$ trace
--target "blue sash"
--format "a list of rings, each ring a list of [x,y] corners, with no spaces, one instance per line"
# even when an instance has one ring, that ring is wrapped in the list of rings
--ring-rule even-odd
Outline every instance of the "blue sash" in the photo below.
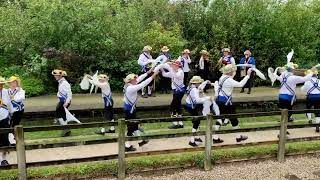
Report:
[[[138,97],[135,101],[136,102],[131,102],[127,96],[126,94],[126,90],[127,86],[125,86],[123,90],[124,94],[125,100],[123,108],[126,110],[130,111],[130,113],[133,113],[135,110]]]
[[[281,89],[284,85],[285,87],[292,95],[289,95],[285,96],[285,94],[281,94],[279,95],[279,99],[288,100],[290,100],[287,98],[291,98],[291,106],[296,99],[296,95],[294,91],[287,83],[288,78],[292,75],[289,74],[288,75],[283,77],[283,82],[282,80],[281,87],[280,87]]]
[[[9,89],[8,93],[11,100],[11,102],[13,106],[13,108],[17,108],[19,112],[20,111],[24,109],[24,105],[23,102],[18,102],[14,100],[13,101],[13,97],[20,91],[15,89],[13,93],[11,93]]]
[[[195,108],[197,103],[196,100],[192,99],[191,95],[190,94],[191,90],[196,87],[191,87],[193,88],[188,88],[187,93],[187,98],[188,96],[191,102],[191,104],[187,103],[186,104],[187,107],[193,109]]]
[[[113,101],[111,93],[108,95],[103,94],[103,98],[105,107],[113,106]]]
[[[218,102],[222,102],[225,103],[226,107],[228,105],[232,105],[232,93],[229,97],[222,89],[223,85],[227,79],[231,78],[229,77],[225,77],[224,80],[223,78],[219,84],[218,94],[217,100]],[[220,92],[224,95],[222,96],[219,95],[220,93]]]
[[[313,87],[308,90],[307,95],[307,96],[311,95],[311,92],[316,89],[320,91],[319,82],[318,78],[316,81],[313,81],[311,78],[310,80],[313,85]]]

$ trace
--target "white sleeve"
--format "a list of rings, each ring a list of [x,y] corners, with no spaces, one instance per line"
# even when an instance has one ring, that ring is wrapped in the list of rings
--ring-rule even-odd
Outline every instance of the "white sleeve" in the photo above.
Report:
[[[293,76],[294,80],[297,84],[303,83],[311,79],[311,78],[313,74],[309,74],[303,77],[299,76]]]
[[[191,62],[191,60],[189,56],[187,60],[188,64],[192,63]]]
[[[232,56],[230,60],[231,62],[231,64],[235,65],[235,60]]]
[[[305,82],[303,86],[301,88],[301,92],[303,93],[307,93],[308,89],[308,85],[309,81]]]
[[[63,83],[63,87],[67,94],[67,96],[66,103],[70,103],[72,98],[72,94],[71,87],[69,83]]]
[[[129,93],[136,92],[148,85],[153,79],[154,78],[150,77],[149,78],[140,83],[136,85],[131,85],[127,87],[128,94]]]
[[[199,104],[197,103],[201,104],[207,100],[210,100],[210,97],[208,96],[201,97],[200,98],[199,93],[193,92],[195,100],[196,100],[197,104]],[[194,88],[193,91],[195,90]]]
[[[239,82],[234,80],[235,79],[230,78],[227,80],[231,83],[230,84],[228,83],[229,86],[234,87],[243,87],[246,83],[250,77],[251,76],[247,75]]]
[[[9,112],[11,115],[14,111],[13,106],[12,104],[8,93],[5,93],[3,96],[4,104],[6,104]]]
[[[21,102],[25,100],[25,91],[21,88],[20,87],[19,93],[18,93],[14,96],[14,100],[17,102]]]
[[[144,59],[147,58],[143,56],[145,55],[141,54],[138,60],[138,64],[141,66],[145,66],[153,61],[151,60],[148,59],[147,61],[144,61]]]
[[[138,83],[145,79],[148,75],[148,73],[145,73],[143,74],[139,76],[138,75],[137,82]]]
[[[178,72],[174,72],[172,68],[169,69],[169,70],[171,74],[172,77],[178,79],[183,79],[184,75],[184,72],[182,70],[178,70]]]
[[[211,81],[207,80],[205,81],[199,85],[198,89],[201,90],[203,90],[206,86],[206,85],[210,83],[210,82]]]

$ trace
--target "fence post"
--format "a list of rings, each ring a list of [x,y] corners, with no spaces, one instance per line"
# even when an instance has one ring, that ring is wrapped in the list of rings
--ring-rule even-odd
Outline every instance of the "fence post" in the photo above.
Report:
[[[126,127],[125,120],[123,119],[119,119],[118,122],[118,179],[120,180],[124,180],[125,178],[126,165],[125,156],[125,133]]]
[[[27,179],[27,175],[26,158],[25,146],[24,137],[24,133],[23,126],[21,125],[17,125],[19,126],[15,126],[14,131],[15,132],[16,146],[17,159],[18,167],[19,180],[25,180]]]
[[[284,162],[285,158],[285,145],[287,136],[286,134],[287,130],[288,114],[288,109],[281,109],[281,115],[280,130],[279,139],[278,150],[278,154],[277,158],[279,162]]]
[[[204,169],[205,171],[209,171],[212,170],[211,154],[212,146],[212,131],[213,121],[212,114],[208,114],[206,120],[206,125],[205,142],[205,152],[204,165]]]

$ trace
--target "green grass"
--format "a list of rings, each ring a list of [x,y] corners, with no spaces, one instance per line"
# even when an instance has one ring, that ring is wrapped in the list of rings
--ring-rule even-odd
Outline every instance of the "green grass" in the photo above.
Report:
[[[34,168],[28,168],[28,174],[29,178],[42,179],[54,179],[57,177],[71,178],[76,179],[82,177],[87,177],[87,178],[112,176],[117,174],[117,160],[110,160],[106,161],[95,162],[76,164],[53,166]],[[188,153],[184,153],[163,155],[149,156],[130,158],[127,159],[127,171],[129,172],[157,168],[180,167],[186,166],[203,167],[204,152],[190,152]],[[275,155],[277,152],[277,145],[264,145],[266,146],[246,147],[242,147],[231,149],[221,149],[213,151],[212,161],[215,162],[219,161],[249,158],[267,155]],[[320,150],[320,141],[308,141],[310,142],[288,143],[286,147],[288,153],[313,151]],[[0,180],[6,180],[17,179],[17,170],[4,170],[0,172]]]

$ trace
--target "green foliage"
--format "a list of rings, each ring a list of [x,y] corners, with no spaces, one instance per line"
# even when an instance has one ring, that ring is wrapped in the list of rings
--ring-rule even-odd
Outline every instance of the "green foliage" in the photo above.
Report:
[[[253,54],[257,61],[258,68],[264,71],[270,66],[279,66],[284,64],[286,60],[286,55],[291,49],[295,50],[294,61],[300,64],[302,68],[308,68],[318,62],[320,57],[320,2],[316,0],[307,1],[303,0],[293,0],[286,2],[270,0],[204,0],[200,1],[184,0],[173,3],[166,0],[135,0],[125,1],[111,0],[107,1],[103,0],[88,1],[84,0],[71,0],[67,1],[55,0],[50,1],[34,0],[23,0],[19,1],[8,1],[0,3],[0,67],[22,66],[27,68],[25,72],[36,78],[41,78],[47,89],[50,93],[54,86],[50,73],[53,68],[62,68],[68,71],[69,79],[72,84],[77,84],[83,74],[100,70],[112,76],[113,89],[121,89],[123,85],[122,80],[128,72],[138,72],[139,67],[136,61],[144,45],[148,44],[152,46],[155,54],[159,52],[161,46],[168,45],[175,59],[185,47],[193,51],[192,58],[197,60],[200,49],[206,49],[211,53],[213,71],[222,47],[230,47],[237,63],[243,54],[243,50],[247,48],[253,48]]]

